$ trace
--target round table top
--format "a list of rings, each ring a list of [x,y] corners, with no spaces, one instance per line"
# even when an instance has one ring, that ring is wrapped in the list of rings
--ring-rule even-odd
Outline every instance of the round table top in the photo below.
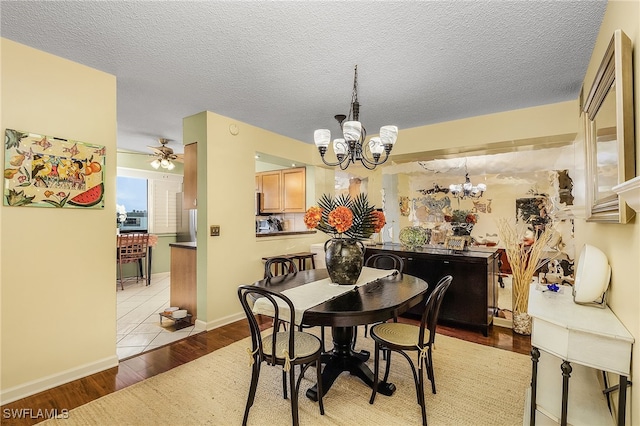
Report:
[[[424,300],[429,286],[426,281],[411,275],[397,273],[358,287],[339,296],[308,309],[304,313],[302,320],[303,325],[320,326],[348,327],[384,321],[401,314]],[[327,278],[328,274],[327,269],[311,269],[258,281],[254,285],[267,288],[279,292],[302,285]]]

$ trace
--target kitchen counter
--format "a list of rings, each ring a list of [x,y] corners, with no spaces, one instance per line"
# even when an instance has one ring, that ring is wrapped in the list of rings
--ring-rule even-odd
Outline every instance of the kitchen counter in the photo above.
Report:
[[[256,233],[256,237],[269,237],[278,236],[297,235],[301,235],[314,234],[318,231],[311,230],[307,230],[309,231],[273,231],[260,233]]]
[[[425,247],[409,248],[400,244],[392,244],[377,244],[369,246],[365,246],[366,248],[391,251],[408,255],[413,254],[422,254],[437,255],[458,257],[465,258],[489,258],[493,257],[498,249],[497,247],[488,247],[472,246],[462,251],[447,249],[443,247]]]
[[[172,247],[182,248],[191,249],[196,249],[197,247],[197,243],[195,242],[177,242],[173,243],[170,243],[169,246]]]

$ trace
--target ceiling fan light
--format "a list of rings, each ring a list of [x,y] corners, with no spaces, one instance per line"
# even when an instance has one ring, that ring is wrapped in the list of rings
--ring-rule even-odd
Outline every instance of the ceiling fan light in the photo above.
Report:
[[[369,142],[369,148],[372,154],[377,154],[379,155],[383,153],[384,147],[381,141],[380,137],[372,137]]]
[[[342,128],[345,141],[359,141],[362,133],[362,124],[358,121],[348,121],[343,123],[343,127]]]
[[[315,144],[318,148],[323,147],[327,148],[329,144],[331,139],[331,133],[329,129],[317,129],[314,133],[314,140]]]
[[[175,168],[175,164],[173,162],[169,161],[169,163],[166,168],[169,170],[173,170]]]
[[[345,139],[339,138],[338,139],[334,139],[333,144],[334,153],[337,155],[345,155],[347,152],[347,145],[345,141]]]
[[[156,159],[151,162],[151,166],[155,169],[158,169],[160,166],[160,161],[157,159]]]
[[[160,165],[164,168],[167,168],[169,164],[169,160],[168,160],[165,158],[164,158],[160,161]]]
[[[380,128],[380,137],[383,145],[391,145],[395,144],[396,140],[397,140],[398,130],[397,126],[387,125]]]

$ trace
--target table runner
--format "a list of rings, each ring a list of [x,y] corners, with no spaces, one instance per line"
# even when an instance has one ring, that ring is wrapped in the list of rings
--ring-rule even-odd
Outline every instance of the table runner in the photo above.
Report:
[[[378,279],[397,273],[397,270],[386,270],[364,267],[355,285],[340,285],[331,283],[330,278],[326,278],[283,291],[282,293],[290,299],[294,306],[295,312],[295,324],[299,326],[305,310],[335,298],[349,291],[377,280]],[[274,313],[273,305],[267,299],[261,298],[254,303],[253,312],[256,314],[261,314],[273,317]],[[290,318],[289,309],[287,305],[282,301],[278,299],[278,304],[282,318]]]

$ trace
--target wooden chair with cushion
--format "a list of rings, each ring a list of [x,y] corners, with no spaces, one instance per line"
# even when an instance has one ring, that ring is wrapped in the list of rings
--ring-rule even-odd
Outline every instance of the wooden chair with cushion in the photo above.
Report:
[[[425,306],[419,326],[411,324],[399,323],[382,323],[374,325],[369,333],[375,342],[374,380],[373,390],[369,404],[373,404],[377,393],[380,352],[384,350],[387,354],[386,367],[383,382],[387,381],[389,375],[391,359],[391,352],[398,352],[409,362],[414,378],[418,402],[421,408],[423,426],[427,425],[424,388],[424,370],[426,366],[428,379],[431,381],[432,391],[435,395],[436,389],[433,367],[432,348],[435,340],[437,323],[440,307],[445,294],[452,281],[452,276],[448,275],[441,279],[426,301]],[[411,351],[418,351],[418,369],[417,373],[411,357],[406,353]]]
[[[125,234],[117,235],[117,259],[119,276],[119,280],[122,290],[124,290],[124,279],[122,271],[122,264],[135,263],[145,266],[146,274],[149,274],[146,260],[149,243],[149,234],[135,233],[131,233],[129,234]],[[136,282],[143,277],[142,268],[136,268]]]
[[[290,327],[288,331],[280,332],[274,329],[272,334],[263,337],[258,322],[251,309],[257,299],[263,298],[272,305],[274,313],[274,323],[281,321],[295,323],[295,311],[292,303],[285,295],[273,292],[267,289],[248,285],[238,287],[238,296],[248,320],[251,334],[251,345],[250,352],[252,368],[252,374],[250,388],[243,419],[243,425],[247,424],[249,412],[255,398],[259,376],[261,363],[265,361],[269,365],[280,365],[284,368],[282,372],[283,396],[287,399],[287,374],[289,378],[289,387],[291,395],[291,405],[293,425],[297,426],[299,422],[298,413],[298,396],[301,379],[309,366],[315,365],[317,375],[318,393],[318,402],[321,415],[324,415],[321,369],[321,362],[322,346],[319,338],[312,334],[300,331],[296,331],[295,327]],[[295,375],[295,365],[301,365],[301,371],[296,381]]]

